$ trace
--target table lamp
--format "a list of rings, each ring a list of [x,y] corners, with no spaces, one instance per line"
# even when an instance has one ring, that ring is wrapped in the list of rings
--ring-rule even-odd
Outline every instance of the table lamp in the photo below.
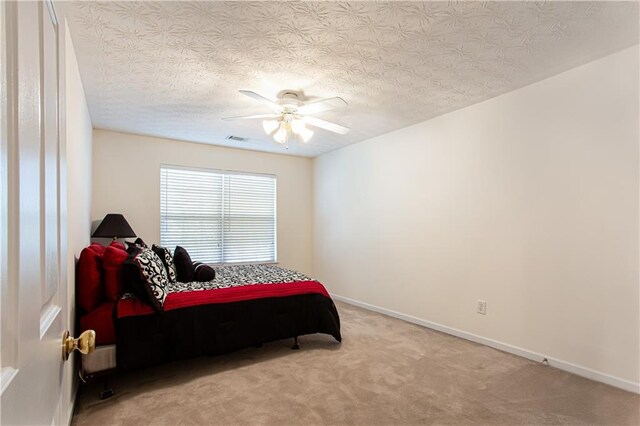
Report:
[[[136,235],[122,214],[107,214],[96,229],[92,235],[93,238],[112,238],[114,242],[119,238],[136,237]]]

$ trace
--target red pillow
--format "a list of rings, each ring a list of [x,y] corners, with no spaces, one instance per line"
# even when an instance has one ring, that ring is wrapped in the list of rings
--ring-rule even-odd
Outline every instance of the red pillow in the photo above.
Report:
[[[97,254],[101,256],[103,255],[106,248],[106,247],[98,243],[94,243],[96,242],[89,244],[88,248],[93,251]]]
[[[116,241],[112,241],[110,244],[111,247],[115,247],[120,249],[126,251],[126,248],[124,244]]]
[[[99,247],[92,245],[82,250],[78,263],[77,278],[77,300],[80,307],[86,312],[90,312],[101,303],[103,299],[102,282],[102,257],[98,252],[100,251]]]
[[[105,286],[105,292],[107,300],[117,302],[124,292],[124,279],[122,267],[123,263],[128,257],[126,250],[120,248],[115,244],[113,243],[106,248],[103,257],[104,278]]]

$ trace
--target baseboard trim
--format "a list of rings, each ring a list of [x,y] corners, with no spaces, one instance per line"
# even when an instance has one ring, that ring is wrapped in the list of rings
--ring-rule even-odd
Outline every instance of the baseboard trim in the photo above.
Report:
[[[335,294],[330,294],[333,299],[408,322],[481,344],[528,359],[539,362],[546,358],[550,366],[569,372],[576,375],[613,386],[633,393],[640,394],[640,383],[636,383],[571,363],[518,347],[471,333],[430,321],[353,299]]]

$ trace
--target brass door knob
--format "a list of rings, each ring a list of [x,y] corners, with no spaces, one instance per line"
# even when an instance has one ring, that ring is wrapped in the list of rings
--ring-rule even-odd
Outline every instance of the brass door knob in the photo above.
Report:
[[[86,330],[77,338],[71,337],[68,330],[63,333],[62,350],[63,360],[67,360],[72,352],[76,350],[83,354],[87,354],[91,352],[95,349],[95,340],[96,334],[94,330]]]

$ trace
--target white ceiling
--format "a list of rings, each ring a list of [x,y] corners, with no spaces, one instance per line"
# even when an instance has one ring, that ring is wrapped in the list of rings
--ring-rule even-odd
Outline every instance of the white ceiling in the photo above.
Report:
[[[639,15],[637,2],[227,2],[75,2],[71,6],[70,26],[94,127],[154,136],[311,157],[482,101],[637,43],[639,38]],[[348,126],[352,131],[344,136],[318,129],[308,144],[291,143],[287,151],[264,134],[260,121],[222,122],[220,117],[269,112],[266,107],[238,93],[239,89],[253,90],[273,99],[283,89],[303,90],[309,98],[341,96],[350,104],[345,110],[321,113],[318,117]],[[228,134],[251,138],[245,142],[225,141]]]

